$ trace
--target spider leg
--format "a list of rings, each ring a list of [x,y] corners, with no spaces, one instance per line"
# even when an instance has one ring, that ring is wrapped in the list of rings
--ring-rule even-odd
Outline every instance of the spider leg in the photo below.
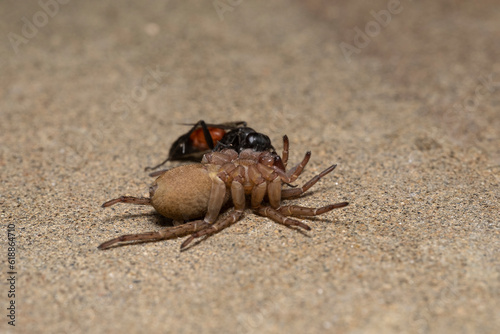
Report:
[[[291,169],[285,173],[281,170],[275,166],[274,167],[274,171],[280,176],[281,180],[285,183],[291,183],[295,181],[302,172],[304,168],[307,164],[311,156],[311,152],[309,150],[305,155],[302,161],[296,166]]]
[[[208,202],[208,209],[204,219],[205,223],[211,224],[215,222],[223,205],[226,193],[226,186],[223,180],[218,177],[214,177],[212,181],[212,185],[210,194]]]
[[[306,230],[312,229],[307,225],[299,221],[292,218],[287,217],[278,211],[268,206],[263,206],[258,208],[254,209],[254,212],[258,214],[269,218],[280,224],[284,225],[288,227],[292,227],[293,226],[302,228]]]
[[[287,135],[284,135],[283,138],[283,148],[282,155],[281,159],[283,164],[285,168],[285,170],[287,165],[289,153],[289,141]]]
[[[272,208],[276,209],[280,207],[281,198],[282,190],[282,185],[281,180],[279,176],[276,176],[275,179],[270,182],[269,183],[267,187],[268,200]]]
[[[263,165],[258,164],[254,165],[248,166],[248,177],[251,181],[253,183],[253,187],[251,191],[250,201],[252,209],[256,208],[260,206],[265,196],[267,191],[267,187],[266,178],[269,178],[273,172],[271,168],[266,169]]]
[[[181,250],[186,248],[194,239],[201,237],[205,235],[210,235],[216,233],[221,230],[226,228],[234,223],[239,220],[245,208],[245,193],[244,188],[240,180],[242,180],[242,175],[236,175],[236,179],[232,181],[231,188],[231,193],[234,206],[234,210],[226,217],[222,219],[218,219],[215,223],[208,225],[203,229],[194,233],[184,241],[181,245]],[[244,169],[238,167],[239,171],[235,171],[235,173],[244,173]]]
[[[228,227],[234,223],[239,220],[243,212],[235,210],[222,219],[218,219],[215,223],[205,225],[202,229],[197,231],[189,236],[181,245],[181,250],[185,249],[193,240],[201,237],[207,235],[211,235],[216,233]]]
[[[126,203],[138,205],[151,205],[151,199],[149,198],[140,197],[140,198],[136,197],[126,196],[121,196],[121,197],[108,201],[103,204],[102,203],[102,207],[108,207],[118,203]]]
[[[299,188],[287,189],[283,189],[281,193],[281,197],[284,199],[287,199],[292,197],[296,197],[302,194],[312,187],[317,181],[335,169],[337,165],[335,164],[334,164],[323,171],[319,174],[315,176],[306,183],[301,187]]]
[[[293,216],[297,217],[308,216],[313,216],[320,215],[324,213],[328,212],[334,209],[341,208],[346,206],[349,204],[346,202],[342,202],[340,203],[332,204],[318,208],[313,208],[305,207],[294,205],[289,205],[280,207],[277,211],[279,211],[282,215],[287,216]]]
[[[197,220],[176,226],[171,227],[167,227],[159,231],[136,234],[123,235],[105,242],[98,246],[99,249],[106,249],[118,243],[132,241],[155,241],[164,240],[182,237],[188,234],[194,233],[205,228],[208,224],[201,220]]]

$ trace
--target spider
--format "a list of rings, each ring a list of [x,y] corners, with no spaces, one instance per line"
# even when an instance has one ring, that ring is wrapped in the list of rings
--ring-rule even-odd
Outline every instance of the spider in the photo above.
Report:
[[[160,175],[151,186],[149,198],[124,196],[105,202],[102,206],[108,207],[121,202],[139,205],[151,205],[162,215],[173,220],[175,226],[165,228],[159,231],[136,234],[124,235],[103,243],[97,248],[106,249],[120,242],[138,241],[140,242],[165,240],[190,235],[181,245],[181,250],[185,249],[193,240],[216,233],[238,221],[242,217],[248,198],[252,212],[267,217],[285,226],[310,230],[310,226],[291,217],[316,216],[347,205],[347,201],[316,208],[312,208],[295,205],[281,205],[281,200],[298,197],[309,189],[320,179],[335,169],[336,165],[331,166],[312,178],[301,187],[282,189],[282,183],[292,183],[299,177],[311,156],[311,152],[307,152],[301,162],[286,172],[289,144],[288,137],[284,135],[282,157],[268,151],[262,152],[246,149],[239,153],[231,149],[224,149],[219,152],[205,153],[201,163],[180,166],[169,170]],[[219,216],[221,209],[230,199],[233,207],[225,216]],[[264,204],[264,200],[267,195],[268,204]]]

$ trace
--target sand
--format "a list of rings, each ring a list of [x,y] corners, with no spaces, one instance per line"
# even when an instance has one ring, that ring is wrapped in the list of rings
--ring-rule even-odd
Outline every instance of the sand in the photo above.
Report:
[[[4,37],[0,46],[1,179],[0,194],[2,226],[2,278],[0,332],[7,333],[404,333],[496,333],[500,331],[500,227],[499,218],[500,140],[500,10],[495,1],[334,1],[208,1],[114,2],[110,1],[60,2],[2,3],[0,30]],[[167,222],[147,207],[120,205],[103,209],[101,203],[121,195],[146,196],[151,179],[143,169],[164,159],[172,142],[188,129],[184,124],[202,119],[210,122],[247,121],[250,126],[268,135],[280,151],[284,133],[290,137],[290,164],[298,163],[308,149],[313,156],[297,185],[334,163],[339,166],[303,197],[289,202],[314,207],[348,200],[350,206],[304,221],[312,227],[311,232],[300,233],[248,212],[240,222],[181,253],[180,239],[97,250],[98,244],[123,234],[160,230]]]

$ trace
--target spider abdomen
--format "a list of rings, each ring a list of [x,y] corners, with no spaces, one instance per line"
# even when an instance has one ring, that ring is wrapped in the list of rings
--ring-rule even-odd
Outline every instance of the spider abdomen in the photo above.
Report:
[[[189,220],[202,217],[206,214],[209,200],[212,183],[212,179],[208,170],[203,164],[192,164],[171,169],[162,174],[156,179],[151,187],[152,191],[151,195],[151,205],[162,215],[168,218],[181,221]]]

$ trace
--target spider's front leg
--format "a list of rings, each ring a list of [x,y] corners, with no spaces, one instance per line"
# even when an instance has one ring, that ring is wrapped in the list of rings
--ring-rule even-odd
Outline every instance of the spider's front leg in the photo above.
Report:
[[[309,226],[299,221],[292,218],[287,217],[280,211],[281,205],[281,200],[282,184],[280,176],[274,173],[274,179],[271,179],[267,187],[267,193],[270,206],[261,206],[259,202],[258,206],[253,207],[254,212],[258,214],[269,218],[276,222],[289,227],[294,226],[300,227],[307,230],[310,230]]]
[[[256,166],[250,166],[248,174],[252,178],[255,185],[252,191],[252,195],[251,199],[252,209],[255,213],[269,218],[281,224],[288,226],[298,226],[309,230],[308,226],[294,219],[286,217],[279,212],[281,197],[283,172],[261,164],[257,164]],[[262,202],[266,193],[270,204],[270,206],[262,206]]]
[[[271,182],[268,188],[268,196],[271,207],[266,206],[257,208],[255,212],[260,215],[265,216],[279,223],[289,227],[294,226],[302,228],[306,230],[310,230],[309,226],[297,220],[289,217],[292,216],[299,217],[320,215],[335,209],[344,207],[348,205],[348,203],[344,202],[333,204],[318,208],[313,208],[291,205],[281,206],[281,198],[286,198],[295,197],[300,195],[309,189],[321,178],[335,169],[336,165],[333,165],[328,168],[308,181],[305,185],[300,188],[288,189],[281,190],[281,181],[280,183],[279,193],[276,180],[281,180],[284,176],[280,176]],[[286,175],[291,179],[295,179],[299,176],[309,159],[310,153],[308,152],[304,159],[290,176]]]
[[[287,162],[288,164],[289,148],[289,140],[286,134],[283,137],[283,146],[282,155],[281,159],[286,170]]]

